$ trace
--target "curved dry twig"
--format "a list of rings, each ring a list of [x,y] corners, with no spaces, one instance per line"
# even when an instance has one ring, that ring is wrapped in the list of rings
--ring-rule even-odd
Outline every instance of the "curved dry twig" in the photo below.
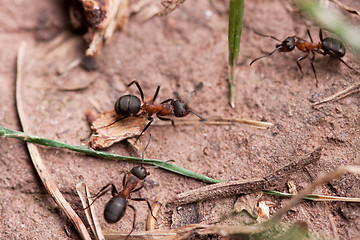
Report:
[[[55,182],[52,180],[51,175],[45,166],[41,157],[38,149],[36,144],[30,143],[26,143],[34,166],[38,174],[46,189],[51,196],[57,204],[65,213],[74,225],[82,239],[86,239],[91,240],[90,236],[84,224],[62,195]],[[16,99],[17,109],[20,121],[24,132],[31,133],[29,124],[25,115],[22,103],[21,91],[22,87],[22,66],[26,43],[22,42],[18,50],[17,62],[16,81]]]

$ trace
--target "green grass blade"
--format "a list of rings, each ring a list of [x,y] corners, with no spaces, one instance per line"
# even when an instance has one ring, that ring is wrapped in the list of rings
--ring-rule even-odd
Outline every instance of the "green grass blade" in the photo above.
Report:
[[[52,147],[67,149],[73,151],[86,154],[95,157],[108,159],[113,160],[123,161],[135,163],[143,163],[141,158],[126,156],[115,154],[110,153],[102,151],[96,151],[84,146],[76,146],[68,144],[58,141],[39,137],[26,134],[26,133],[18,131],[8,129],[0,125],[0,136],[4,136],[6,138],[14,138],[22,140],[27,142],[34,143],[45,146]],[[160,160],[154,159],[144,159],[144,164],[159,166],[159,167],[172,172],[185,176],[197,179],[209,183],[217,183],[222,182],[221,180],[213,179],[203,175],[193,172],[189,170]]]
[[[229,49],[229,99],[231,107],[235,107],[233,96],[234,84],[234,69],[235,69],[238,56],[240,47],[240,42],[242,30],[243,17],[244,7],[244,0],[230,0],[229,15],[228,43]]]

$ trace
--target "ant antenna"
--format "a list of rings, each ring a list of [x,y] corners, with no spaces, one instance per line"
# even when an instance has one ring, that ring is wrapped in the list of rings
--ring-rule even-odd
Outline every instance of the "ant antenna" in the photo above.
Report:
[[[283,42],[282,41],[273,36],[269,35],[263,34],[255,30],[254,29],[254,33],[261,36],[271,38],[279,42]]]
[[[190,95],[187,105],[189,105],[193,94],[195,91],[194,89],[190,94]]]
[[[200,118],[200,121],[206,121],[206,119],[201,116],[197,113],[191,110],[188,111],[194,114],[194,115]],[[189,105],[193,94],[197,91],[195,90],[193,90],[190,94],[190,95],[187,105]]]
[[[259,57],[253,60],[250,64],[250,66],[256,61],[265,57],[266,57],[270,56],[282,47],[282,45],[279,46],[274,50],[270,53],[266,55]]]
[[[142,156],[142,166],[144,162],[144,158],[145,152],[150,143],[151,139],[151,134],[150,134],[148,142],[143,151]]]
[[[151,166],[146,169],[153,169],[161,167],[167,163],[171,162],[175,162],[175,160],[168,160],[164,162],[160,165],[152,166]]]

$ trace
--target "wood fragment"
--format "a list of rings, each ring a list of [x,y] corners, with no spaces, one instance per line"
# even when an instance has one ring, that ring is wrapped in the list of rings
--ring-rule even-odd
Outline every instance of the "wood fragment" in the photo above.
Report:
[[[186,1],[184,0],[164,0],[160,3],[164,6],[164,9],[158,14],[161,16],[165,16],[172,12],[173,11],[177,8],[183,3]]]
[[[155,225],[157,216],[164,201],[162,198],[157,198],[155,202],[151,207],[152,214],[149,210],[149,212],[147,220],[146,230],[151,231],[151,230],[155,230]]]
[[[47,169],[42,159],[39,151],[36,145],[37,144],[27,143],[27,145],[32,162],[40,178],[46,189],[51,196],[57,204],[65,213],[70,220],[74,225],[82,239],[86,239],[91,240],[90,236],[84,224],[79,217],[71,207],[69,203],[65,199],[58,188],[56,183],[53,181],[50,173]],[[23,41],[19,47],[17,59],[16,84],[16,101],[19,118],[24,132],[30,134],[31,134],[31,129],[26,117],[22,103],[23,103],[21,94],[23,73],[22,70],[23,58],[25,50],[26,45]]]
[[[269,187],[280,186],[284,184],[290,174],[301,169],[307,165],[316,162],[320,159],[322,148],[320,147],[306,157],[299,159],[301,160],[294,161],[279,169],[268,175],[264,178],[257,178],[250,181],[239,180],[235,181],[230,181],[216,184],[208,185],[203,187],[179,194],[175,198],[168,203],[176,206],[178,205],[182,205],[198,201],[201,201],[215,198],[228,197],[240,194],[247,194],[269,188]]]

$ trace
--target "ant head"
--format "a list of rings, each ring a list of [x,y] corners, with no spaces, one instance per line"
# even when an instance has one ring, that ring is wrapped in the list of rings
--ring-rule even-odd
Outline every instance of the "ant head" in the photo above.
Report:
[[[130,172],[139,179],[142,180],[143,180],[151,173],[147,172],[147,171],[145,167],[143,167],[144,159],[144,155],[146,150],[150,143],[151,139],[151,134],[150,134],[148,142],[143,151],[142,156],[142,162],[141,166],[134,167]]]
[[[146,171],[145,167],[141,166],[136,166],[138,167],[135,167],[130,171],[131,173],[132,174],[138,178],[138,179],[143,180],[149,175],[150,175],[150,173]]]
[[[277,44],[276,47],[281,52],[290,52],[294,50],[295,48],[295,38],[293,37],[287,37],[281,44]]]
[[[173,103],[174,111],[174,115],[177,117],[184,117],[188,115],[189,111],[188,105],[182,101],[180,100],[175,100]]]

